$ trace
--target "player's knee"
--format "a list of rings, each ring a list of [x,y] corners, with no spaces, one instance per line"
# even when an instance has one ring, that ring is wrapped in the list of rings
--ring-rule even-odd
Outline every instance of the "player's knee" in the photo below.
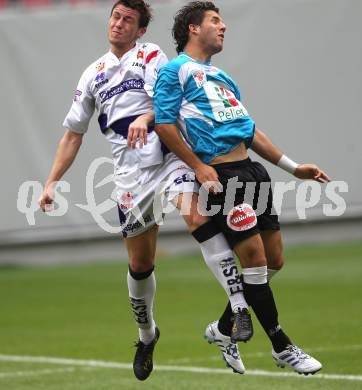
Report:
[[[187,218],[184,218],[187,224],[190,231],[192,232],[209,221],[208,217],[203,216],[198,214],[199,213],[195,213],[187,216]]]
[[[129,266],[132,271],[136,273],[143,273],[148,271],[154,266],[154,262],[153,259],[149,259],[141,257],[133,256],[129,258]]]
[[[193,226],[195,229],[203,225],[209,221],[209,218],[205,216],[200,215],[197,213],[193,215]]]
[[[258,253],[260,252],[254,251],[256,252],[249,252],[245,258],[246,267],[259,267],[267,265],[267,261],[265,255]]]
[[[240,248],[242,250],[236,250],[236,254],[237,253],[241,263],[242,267],[247,268],[255,267],[259,267],[267,265],[267,260],[264,251],[260,249],[260,247],[252,245],[247,245]]]
[[[284,264],[284,260],[283,256],[279,255],[271,258],[268,258],[267,261],[268,268],[279,271],[280,270],[281,270]]]
[[[275,261],[274,265],[274,269],[281,270],[284,264],[284,260],[283,257],[277,257],[279,258]]]

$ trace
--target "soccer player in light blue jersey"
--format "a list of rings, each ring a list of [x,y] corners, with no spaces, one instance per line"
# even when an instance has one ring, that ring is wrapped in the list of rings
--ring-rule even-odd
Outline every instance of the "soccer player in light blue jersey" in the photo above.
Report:
[[[156,130],[163,142],[180,158],[193,169],[199,182],[203,184],[210,181],[216,183],[209,194],[209,204],[220,209],[212,218],[238,257],[243,268],[243,278],[244,294],[272,344],[272,356],[278,366],[289,366],[300,374],[313,374],[321,369],[321,363],[295,346],[279,325],[277,309],[268,280],[283,264],[282,243],[278,218],[272,211],[272,195],[269,176],[266,170],[260,163],[251,161],[246,150],[250,147],[264,158],[302,179],[312,179],[322,182],[329,181],[328,176],[314,164],[297,164],[284,155],[263,132],[255,128],[255,124],[242,103],[239,88],[228,74],[211,64],[211,57],[222,50],[226,26],[214,4],[208,1],[193,1],[181,9],[176,15],[173,30],[179,56],[161,68],[156,84],[154,102]],[[224,356],[226,348],[235,350],[235,358],[240,359],[237,346],[230,338],[232,327],[231,312],[229,304],[220,320],[208,325],[205,335],[208,341],[219,346]],[[237,187],[233,203],[227,198],[229,182],[235,180],[245,185]],[[255,182],[254,197],[246,202],[246,183]],[[265,210],[256,215],[258,200],[266,198]],[[222,183],[222,193],[215,190]],[[264,183],[270,184],[265,188]]]

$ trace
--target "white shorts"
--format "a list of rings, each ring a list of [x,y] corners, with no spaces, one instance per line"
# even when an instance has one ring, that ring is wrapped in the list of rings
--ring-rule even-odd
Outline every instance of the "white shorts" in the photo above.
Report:
[[[165,214],[174,210],[175,207],[170,203],[176,196],[182,193],[198,193],[199,187],[196,181],[194,172],[183,162],[176,157],[172,152],[165,156],[163,163],[145,168],[138,168],[115,176],[117,199],[119,216],[123,237],[134,237],[146,231],[156,224],[162,223]]]

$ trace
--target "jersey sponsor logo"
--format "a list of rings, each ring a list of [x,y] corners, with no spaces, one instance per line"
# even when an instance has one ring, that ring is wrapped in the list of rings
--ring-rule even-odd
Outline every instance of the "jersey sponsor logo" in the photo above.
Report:
[[[105,63],[103,61],[101,64],[100,62],[97,66],[97,73],[101,72],[105,67]]]
[[[105,84],[109,82],[109,79],[106,78],[105,73],[106,72],[101,72],[103,73],[98,73],[95,79],[96,82],[95,87],[96,88],[98,89]]]
[[[135,62],[133,62],[132,65],[134,67],[139,67],[143,69],[147,68],[146,67],[143,63]]]
[[[234,107],[227,108],[223,110],[220,110],[216,112],[216,118],[217,120],[222,122],[239,118],[244,116],[248,116],[248,114],[245,108],[240,104],[240,106],[236,108]]]
[[[117,95],[133,89],[140,90],[144,88],[144,80],[140,79],[131,79],[122,82],[114,87],[108,90],[100,92],[101,104]]]
[[[246,203],[244,203],[233,207],[230,211],[227,216],[227,224],[232,230],[237,231],[245,231],[250,229],[256,226],[257,222],[257,218],[255,212],[251,206]]]
[[[74,99],[73,97],[74,102],[77,101],[79,101],[80,96],[82,95],[82,91],[78,90],[75,91]]]
[[[143,69],[145,69],[146,68],[143,62],[144,60],[144,51],[140,49],[139,49],[137,53],[136,60],[136,61],[132,63],[132,67],[139,67]]]
[[[192,76],[198,88],[202,87],[206,82],[207,81],[206,74],[203,70],[198,70],[194,72],[193,71]]]
[[[248,112],[238,99],[237,100],[233,92],[224,87],[219,85],[214,82],[209,82],[204,85],[205,93],[207,94],[215,119],[220,122],[223,122],[239,118],[244,116],[248,116]]]
[[[142,50],[138,50],[137,55],[137,60],[145,58],[144,57],[144,52]]]
[[[101,87],[109,82],[109,81],[110,80],[106,79],[102,81],[96,84],[95,83],[95,88],[99,89]]]
[[[95,81],[98,82],[104,81],[106,77],[105,76],[105,72],[101,72],[103,73],[98,73],[96,77],[95,76]]]
[[[219,86],[215,86],[214,88],[215,88],[217,94],[222,101],[224,105],[225,108],[232,107],[236,107],[240,104],[239,103],[232,92],[224,88]]]

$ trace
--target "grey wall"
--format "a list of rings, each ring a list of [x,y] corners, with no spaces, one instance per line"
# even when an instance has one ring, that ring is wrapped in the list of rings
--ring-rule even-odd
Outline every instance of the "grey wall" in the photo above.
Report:
[[[361,117],[362,97],[362,25],[360,21],[362,2],[358,0],[228,0],[216,2],[220,7],[228,29],[223,53],[216,56],[214,62],[232,75],[239,85],[246,106],[260,128],[266,131],[283,150],[296,161],[315,162],[327,170],[333,179],[348,181],[350,191],[343,195],[347,202],[350,214],[362,211],[362,187],[360,176],[362,157],[360,152],[362,123]],[[82,71],[91,62],[108,50],[106,27],[110,6],[95,8],[58,8],[30,13],[10,12],[0,15],[0,102],[1,145],[0,149],[1,188],[0,197],[0,234],[3,240],[17,240],[29,236],[39,239],[61,232],[74,235],[94,229],[99,233],[92,216],[75,205],[85,203],[85,176],[89,166],[95,157],[110,155],[109,147],[93,121],[77,160],[65,178],[70,184],[71,193],[64,194],[70,206],[68,213],[62,217],[49,217],[37,211],[35,225],[29,226],[24,215],[17,210],[18,187],[25,181],[32,180],[44,182],[49,171],[57,143],[63,133],[61,124],[70,106],[76,85]],[[171,58],[174,54],[171,34],[172,16],[182,1],[158,2],[154,4],[155,18],[144,40],[157,42]],[[290,193],[285,202],[285,218],[295,218],[294,206],[296,194]],[[98,202],[104,201],[113,188],[109,184],[96,190]],[[268,165],[275,180],[293,180],[288,174]],[[113,169],[108,164],[97,176],[98,181]],[[104,216],[110,221],[116,221],[115,209]],[[317,208],[313,215],[321,216],[321,210]]]

